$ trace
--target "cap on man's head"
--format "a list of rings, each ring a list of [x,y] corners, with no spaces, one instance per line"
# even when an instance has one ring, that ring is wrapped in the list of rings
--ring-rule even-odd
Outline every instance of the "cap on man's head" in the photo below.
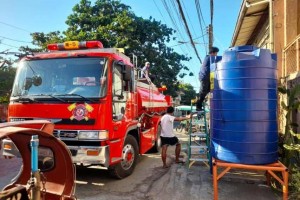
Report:
[[[209,52],[210,53],[218,53],[219,51],[220,50],[216,47],[212,47]]]
[[[145,65],[150,65],[150,62],[146,62]]]

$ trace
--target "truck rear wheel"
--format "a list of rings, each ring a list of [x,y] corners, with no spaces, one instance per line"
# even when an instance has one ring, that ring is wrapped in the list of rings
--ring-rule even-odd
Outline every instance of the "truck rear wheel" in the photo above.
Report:
[[[122,161],[110,168],[110,172],[113,177],[120,179],[124,178],[132,174],[133,171],[136,165],[138,156],[138,145],[136,140],[132,135],[128,135],[125,140],[122,152]]]
[[[149,153],[156,153],[160,151],[161,147],[161,140],[160,136],[161,132],[161,125],[159,125],[157,130],[155,144],[149,151]]]

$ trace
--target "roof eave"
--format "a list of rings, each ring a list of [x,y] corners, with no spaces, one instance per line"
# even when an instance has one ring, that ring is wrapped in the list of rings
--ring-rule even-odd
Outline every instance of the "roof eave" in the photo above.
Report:
[[[241,6],[238,19],[236,24],[235,29],[231,43],[231,46],[235,46],[236,40],[240,31],[241,26],[246,13],[248,9],[246,6],[246,0],[243,0],[243,4],[242,2]]]

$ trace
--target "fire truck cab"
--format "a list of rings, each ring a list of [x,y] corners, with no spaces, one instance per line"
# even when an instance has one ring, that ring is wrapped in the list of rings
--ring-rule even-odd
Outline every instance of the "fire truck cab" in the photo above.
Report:
[[[73,162],[86,165],[100,165],[107,168],[116,178],[124,178],[133,172],[139,154],[144,154],[150,150],[158,151],[160,146],[160,118],[165,111],[167,107],[171,105],[171,98],[162,94],[154,84],[145,80],[139,80],[136,69],[130,61],[130,58],[121,53],[116,49],[104,48],[100,41],[90,41],[84,42],[72,41],[63,43],[48,45],[49,51],[24,57],[19,63],[12,91],[8,112],[8,120],[11,122],[33,120],[47,120],[55,124],[53,134],[67,145],[71,152]]]

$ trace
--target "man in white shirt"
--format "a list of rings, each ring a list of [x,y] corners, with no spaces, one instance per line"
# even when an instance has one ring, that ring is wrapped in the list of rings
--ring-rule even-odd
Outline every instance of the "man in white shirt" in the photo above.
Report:
[[[170,167],[166,164],[167,150],[168,146],[171,145],[176,145],[175,152],[175,162],[178,163],[184,163],[184,162],[179,160],[179,157],[181,149],[181,144],[180,144],[178,139],[175,135],[173,130],[174,128],[173,123],[174,125],[174,121],[180,121],[190,119],[190,117],[177,117],[173,116],[174,110],[175,109],[171,106],[167,108],[167,112],[161,119],[161,144],[162,148],[161,155],[163,163],[163,168],[166,168]]]
[[[142,78],[150,77],[149,76],[149,74],[150,62],[146,62],[144,67],[142,68],[141,72]]]
[[[152,83],[155,79],[155,75],[150,74],[149,69],[150,71],[150,62],[146,62],[145,65],[141,70],[141,78],[145,78],[151,81]]]

